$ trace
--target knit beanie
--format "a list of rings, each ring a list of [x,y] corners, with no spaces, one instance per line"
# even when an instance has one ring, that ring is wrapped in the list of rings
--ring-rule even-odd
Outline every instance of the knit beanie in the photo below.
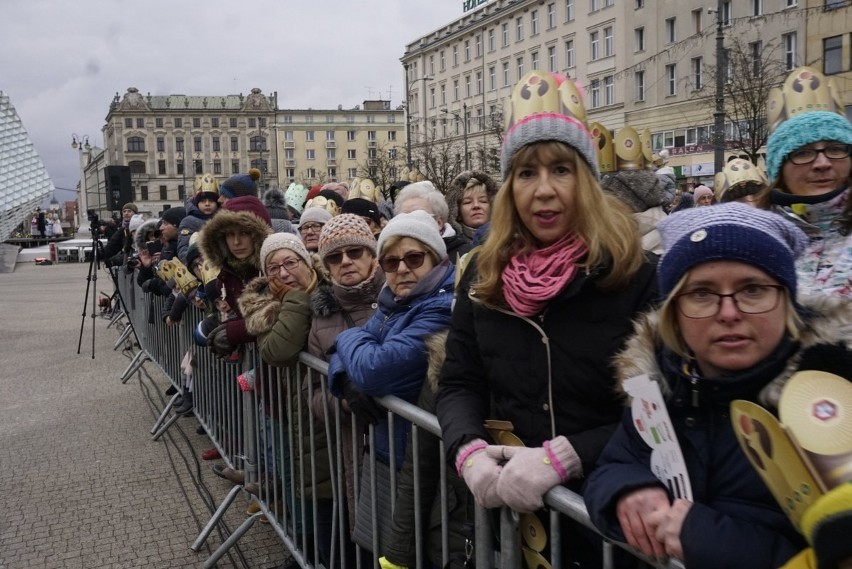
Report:
[[[269,213],[261,201],[256,196],[242,196],[237,198],[229,199],[224,205],[222,209],[235,212],[244,211],[252,213],[262,220],[271,228],[271,219]]]
[[[821,497],[804,512],[801,521],[802,532],[812,546],[818,563],[818,569],[834,569],[842,559],[852,556],[849,537],[852,533],[852,482],[847,482],[833,489]]]
[[[286,201],[284,193],[279,187],[271,187],[263,195],[262,201],[272,219],[285,219],[289,220]]]
[[[144,215],[136,213],[132,216],[129,222],[128,227],[129,231],[136,231],[145,221]]]
[[[378,240],[378,253],[380,257],[383,253],[383,248],[388,239],[393,236],[408,237],[418,240],[434,252],[441,261],[448,257],[446,246],[438,230],[437,224],[431,215],[422,210],[416,210],[410,213],[402,213],[393,217],[383,229]]]
[[[381,214],[376,203],[364,198],[353,198],[345,201],[341,208],[341,214],[353,214],[357,216],[366,217],[378,224],[381,222]]]
[[[193,202],[196,206],[203,199],[218,201],[219,195],[219,185],[214,176],[208,172],[200,176],[197,176],[195,180]]]
[[[557,74],[533,71],[523,77],[514,88],[509,101],[511,112],[508,127],[504,136],[501,154],[501,173],[504,180],[508,178],[514,155],[524,146],[538,142],[557,141],[572,147],[585,161],[595,176],[600,177],[598,158],[592,137],[585,122],[586,116],[581,94],[571,80]]]
[[[714,198],[714,192],[708,187],[703,185],[699,185],[694,189],[693,194],[694,202],[697,207],[701,198],[708,195]]]
[[[808,144],[823,141],[832,141],[847,144],[852,144],[852,124],[843,116],[834,112],[826,111],[813,111],[799,114],[782,122],[770,135],[767,144],[766,164],[767,176],[773,182],[779,178],[781,168],[790,153]]]
[[[791,298],[795,303],[797,282],[794,260],[807,246],[807,238],[801,230],[778,214],[735,202],[679,211],[662,220],[656,227],[661,235],[664,252],[659,262],[658,273],[661,295],[666,298],[685,273],[697,265],[711,261],[738,261],[757,267],[786,287]]]
[[[326,255],[346,246],[363,246],[372,252],[375,257],[377,244],[368,224],[358,215],[348,214],[341,214],[330,220],[323,228],[319,236],[318,253],[321,259],[325,259]]]
[[[313,223],[319,223],[324,224],[332,219],[332,214],[323,207],[307,207],[300,217],[300,224]]]
[[[133,210],[134,214],[138,214],[138,208],[136,204],[131,202],[127,203],[122,206],[122,211],[126,209]]]
[[[307,188],[300,184],[291,183],[285,193],[286,204],[300,214],[302,213],[308,192]]]
[[[164,211],[161,215],[161,220],[169,223],[175,226],[179,226],[184,217],[186,217],[186,209],[183,207],[173,207]]]
[[[233,175],[220,185],[219,190],[220,194],[229,199],[245,196],[257,196],[258,192],[258,188],[256,182],[260,177],[261,173],[257,168],[251,168],[248,173]]]
[[[318,195],[322,188],[322,186],[320,185],[313,185],[309,190],[305,198],[305,201],[308,201],[312,199]]]
[[[655,173],[648,170],[624,170],[605,175],[601,182],[602,188],[608,193],[612,194],[625,204],[635,213],[641,213],[651,208],[663,205],[666,201],[665,187]]]
[[[311,256],[298,236],[288,233],[273,233],[266,237],[261,247],[260,254],[261,274],[265,274],[265,269],[268,256],[277,251],[283,249],[289,249],[298,255],[305,263],[309,268],[312,267]]]
[[[187,249],[186,256],[186,265],[191,271],[193,265],[195,261],[201,257],[201,252],[199,247],[196,240],[196,242],[191,242]]]

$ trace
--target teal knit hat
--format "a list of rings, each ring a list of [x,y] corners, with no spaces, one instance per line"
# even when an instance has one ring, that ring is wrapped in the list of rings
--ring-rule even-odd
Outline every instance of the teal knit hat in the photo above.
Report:
[[[828,111],[815,111],[801,113],[782,122],[768,139],[766,161],[767,176],[772,183],[779,178],[781,168],[790,153],[805,145],[821,141],[832,141],[847,144],[852,144],[852,124],[843,116],[837,113]]]

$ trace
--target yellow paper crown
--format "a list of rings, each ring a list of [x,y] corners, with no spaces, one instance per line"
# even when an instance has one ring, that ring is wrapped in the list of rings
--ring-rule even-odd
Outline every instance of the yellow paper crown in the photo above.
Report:
[[[199,286],[200,282],[184,264],[178,260],[175,262],[175,271],[174,276],[176,285],[179,287],[180,292],[186,296],[193,290]]]
[[[211,193],[219,193],[219,185],[214,176],[210,173],[206,173],[195,178],[194,191],[196,193],[202,192]]]
[[[770,133],[786,120],[804,112],[821,111],[835,112],[844,116],[844,107],[839,89],[833,79],[826,78],[821,72],[809,67],[800,67],[790,73],[781,88],[775,88],[770,91],[767,103],[767,117]]]
[[[156,272],[157,276],[166,282],[173,277],[176,269],[175,262],[174,260],[167,260],[159,262]]]
[[[652,148],[652,136],[649,128],[646,128],[639,133],[639,135],[642,148],[642,152],[646,168],[650,168],[655,160]]]
[[[751,182],[764,186],[768,186],[768,181],[762,170],[749,161],[741,158],[735,158],[726,164],[721,172],[717,172],[714,177],[714,190],[718,201],[721,201],[724,194],[740,185]]]
[[[611,133],[608,129],[598,122],[593,122],[588,126],[598,152],[599,167],[602,174],[616,171],[616,164],[615,149]]]
[[[527,74],[524,79],[516,83],[509,100],[510,111],[507,115],[505,126],[507,131],[517,122],[531,115],[551,112],[573,117],[586,125],[586,113],[581,95],[574,82],[564,77],[560,84],[553,74],[540,71],[534,71]]]
[[[618,130],[613,140],[616,158],[616,166],[619,171],[624,170],[644,169],[644,162],[642,142],[638,134],[634,128],[626,126]]]
[[[209,262],[205,260],[202,265],[202,282],[205,286],[217,278],[219,273],[219,270],[213,267]]]

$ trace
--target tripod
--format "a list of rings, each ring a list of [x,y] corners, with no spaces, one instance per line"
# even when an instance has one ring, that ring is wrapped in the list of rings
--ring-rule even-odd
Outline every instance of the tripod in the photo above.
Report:
[[[86,310],[89,299],[89,292],[91,287],[92,312],[91,314],[92,322],[92,349],[91,358],[95,359],[95,325],[96,311],[98,306],[96,298],[97,294],[97,273],[99,269],[100,258],[100,250],[101,244],[98,238],[99,231],[98,218],[93,210],[89,210],[90,229],[92,236],[92,255],[89,263],[87,281],[86,291],[84,295],[84,302],[80,332],[78,339],[78,343],[77,354],[80,355],[84,326],[86,318]]]

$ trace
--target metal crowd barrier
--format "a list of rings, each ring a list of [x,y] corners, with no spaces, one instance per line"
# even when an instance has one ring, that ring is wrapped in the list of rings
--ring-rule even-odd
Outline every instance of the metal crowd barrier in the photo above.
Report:
[[[364,438],[355,417],[341,411],[340,403],[327,392],[327,363],[304,352],[290,367],[276,368],[264,364],[255,350],[250,348],[239,363],[225,363],[194,343],[193,332],[204,314],[190,304],[178,326],[166,327],[161,316],[165,299],[143,293],[135,282],[136,274],[114,273],[126,320],[123,335],[129,327],[135,334],[141,348],[120,378],[124,382],[150,359],[180,392],[187,381],[180,364],[188,350],[193,354],[192,388],[195,415],[230,468],[245,470],[245,483],[231,489],[190,548],[198,552],[240,492],[249,491],[260,506],[258,512],[249,516],[202,565],[211,568],[261,517],[266,519],[300,567],[363,567],[364,553],[350,541],[351,503],[358,504],[362,469],[371,469],[373,552],[376,548],[379,531],[378,517],[375,454],[362,452],[363,447],[374,448],[375,428],[370,425]],[[524,565],[518,514],[503,507],[497,528],[489,511],[475,507],[475,567],[517,569]],[[436,416],[394,396],[377,400],[386,410],[391,441],[396,416],[412,422],[410,444],[414,446],[414,510],[416,567],[429,567],[426,532],[421,525],[422,513],[434,507],[421,498],[419,479],[423,468],[434,468],[436,464],[421,464],[417,452],[423,432],[441,436]],[[580,495],[558,486],[544,497],[550,509],[548,536],[551,544],[561,544],[561,518],[568,518],[596,533]],[[441,515],[441,567],[450,562],[448,518],[448,468],[445,460],[439,460],[440,478],[438,497]],[[602,567],[613,568],[613,547],[620,547],[655,567],[683,568],[681,563],[656,564],[629,547],[604,539]],[[173,396],[150,430],[156,441],[178,417],[171,412],[177,395]],[[346,493],[345,452],[351,456],[354,496]],[[398,473],[390,467],[390,504],[394,507]],[[560,547],[551,547],[550,567],[561,568]],[[327,483],[319,478],[324,471],[330,473]],[[328,404],[311,405],[316,397]],[[393,444],[389,463],[395,463]],[[378,567],[377,554],[369,562]],[[499,532],[499,545],[493,538]]]

